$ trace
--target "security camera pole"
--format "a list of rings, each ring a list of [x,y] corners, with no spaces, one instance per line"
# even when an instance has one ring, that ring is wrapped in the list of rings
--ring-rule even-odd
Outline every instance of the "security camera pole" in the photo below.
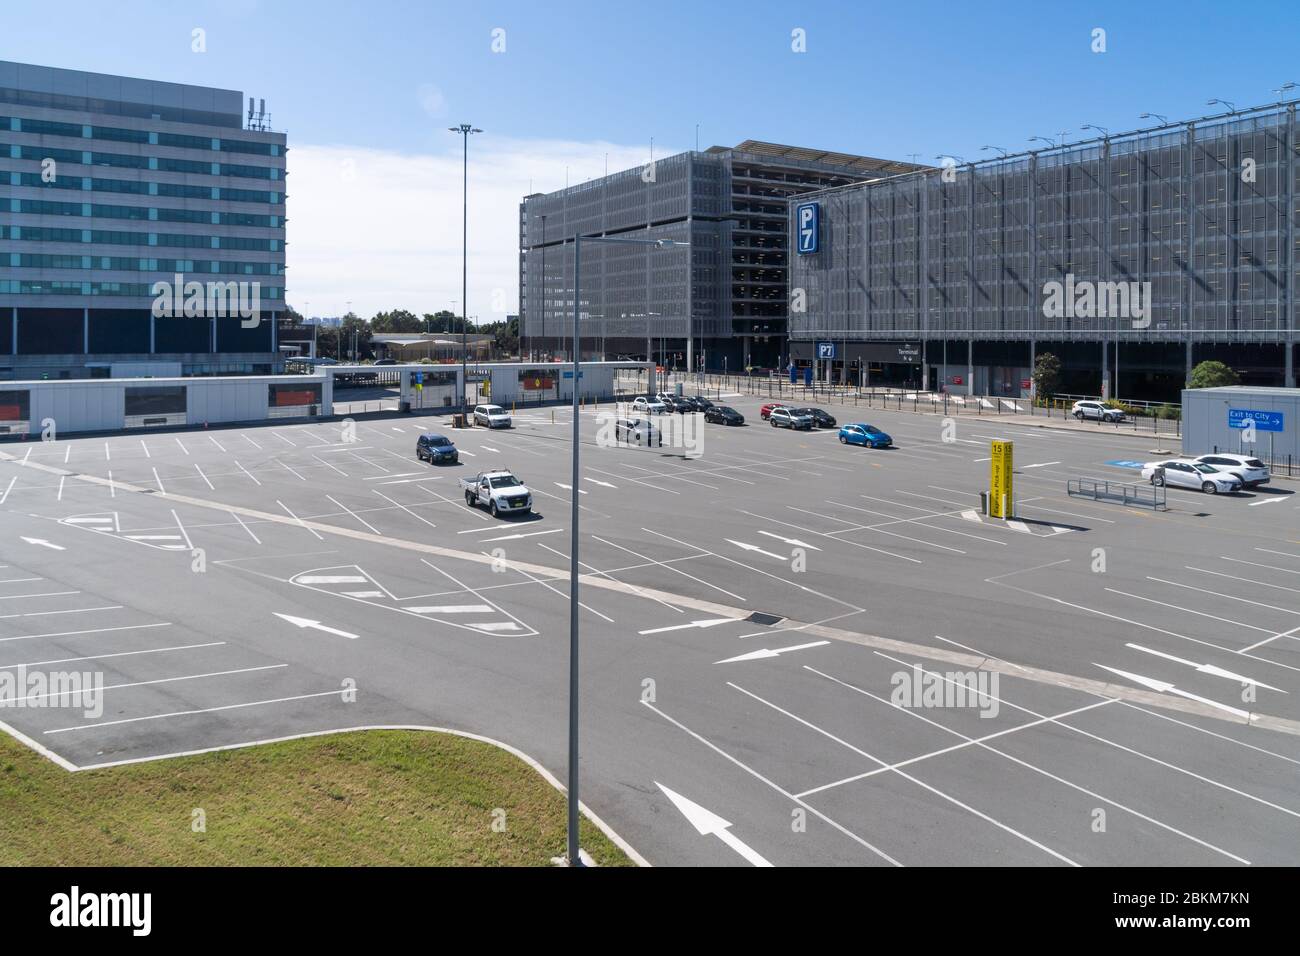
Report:
[[[658,240],[576,235],[574,239],[573,348],[571,519],[570,565],[569,727],[567,816],[567,861],[570,866],[582,866],[579,843],[579,726],[578,721],[579,681],[579,493],[580,481],[579,468],[580,432],[579,428],[580,354],[580,250],[582,241],[651,246],[656,248],[689,247],[690,243],[664,239]]]

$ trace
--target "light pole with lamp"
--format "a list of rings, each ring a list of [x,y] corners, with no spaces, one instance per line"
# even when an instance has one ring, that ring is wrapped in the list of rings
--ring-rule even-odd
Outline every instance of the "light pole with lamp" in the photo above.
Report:
[[[469,135],[483,132],[469,124],[462,123],[456,127],[450,127],[448,131],[462,135],[463,141],[463,225],[462,236],[463,246],[462,269],[462,292],[461,309],[462,313],[467,312],[467,152]],[[467,322],[462,318],[462,363],[460,387],[460,411],[463,422],[466,411],[467,361]]]
[[[658,248],[689,247],[690,243],[665,239],[655,240],[600,236],[584,236],[579,234],[574,236],[573,311],[573,350],[571,520],[570,563],[570,595],[569,714],[567,820],[567,858],[570,866],[581,866],[579,839],[579,750],[578,742],[579,658],[579,496],[580,406],[579,401],[580,379],[580,250],[582,241],[647,246]]]

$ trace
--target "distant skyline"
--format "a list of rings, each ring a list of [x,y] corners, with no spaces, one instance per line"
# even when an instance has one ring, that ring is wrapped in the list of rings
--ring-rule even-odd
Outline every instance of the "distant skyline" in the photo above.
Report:
[[[1206,102],[1217,97],[1244,108],[1278,100],[1273,90],[1300,77],[1293,60],[1300,4],[1262,1],[1247,8],[1215,3],[1010,3],[919,8],[877,3],[703,4],[668,0],[652,6],[587,2],[460,4],[389,0],[358,4],[293,0],[126,0],[107,14],[102,3],[66,0],[57,7],[9,3],[0,14],[0,59],[227,88],[265,99],[273,128],[288,131],[288,301],[302,313],[327,316],[405,308],[417,313],[460,310],[460,140],[446,129],[464,120],[486,130],[470,142],[470,315],[488,322],[517,312],[517,206],[527,191],[551,191],[648,160],[695,146],[730,146],[748,138],[930,164],[944,154],[974,160],[1030,147],[1029,137],[1084,139],[1088,123],[1119,132],[1144,125],[1143,111],[1180,119],[1221,111]],[[1105,30],[1105,52],[1093,52],[1095,29]],[[195,29],[203,30],[204,52],[193,52]],[[801,29],[806,53],[792,50]]]

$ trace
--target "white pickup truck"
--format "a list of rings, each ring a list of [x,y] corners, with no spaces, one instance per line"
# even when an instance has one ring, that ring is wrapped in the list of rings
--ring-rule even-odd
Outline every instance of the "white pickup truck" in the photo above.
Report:
[[[509,471],[500,470],[480,473],[472,479],[461,479],[460,483],[467,505],[486,507],[495,518],[505,514],[528,514],[533,506],[530,490]]]

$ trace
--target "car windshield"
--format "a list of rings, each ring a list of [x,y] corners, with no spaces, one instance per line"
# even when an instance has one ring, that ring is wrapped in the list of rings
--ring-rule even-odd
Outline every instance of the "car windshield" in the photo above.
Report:
[[[521,486],[521,482],[513,476],[502,476],[489,479],[491,486],[495,489],[517,487]]]
[[[865,431],[870,434],[881,434],[881,432],[874,426],[867,425],[863,427]]]
[[[499,415],[505,413],[502,408],[494,406],[488,406],[483,409],[484,412],[489,415]]]
[[[450,440],[443,436],[429,436],[426,442],[430,445],[439,447],[446,446],[451,444]]]
[[[805,416],[815,416],[819,410],[811,408],[802,408],[794,410],[794,414]]]
[[[725,406],[718,409],[722,414],[727,415],[732,415],[737,414],[733,408]]]
[[[1192,466],[1199,472],[1206,474],[1214,474],[1219,470],[1212,466],[1203,464],[1196,464]]]

